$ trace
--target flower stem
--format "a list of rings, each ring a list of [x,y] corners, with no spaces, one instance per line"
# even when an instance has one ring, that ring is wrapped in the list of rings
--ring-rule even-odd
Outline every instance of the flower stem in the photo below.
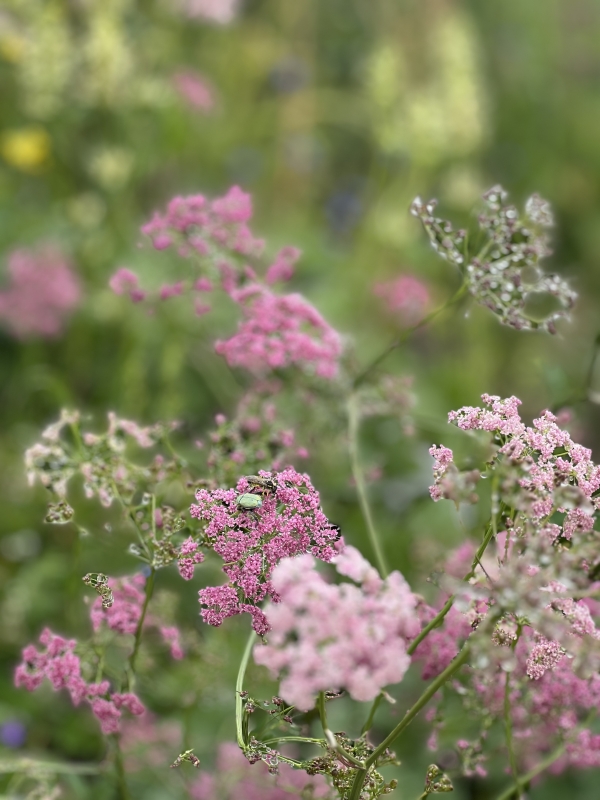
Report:
[[[365,769],[358,769],[348,799],[349,800],[359,800],[361,792],[368,770],[385,751],[400,735],[436,693],[466,662],[470,654],[469,645],[465,644],[460,652],[442,673],[431,683],[412,707],[406,713],[401,721],[371,754],[365,763]]]
[[[522,783],[519,778],[514,746],[512,731],[511,711],[510,702],[510,673],[506,671],[505,680],[504,705],[504,718],[505,734],[509,758],[509,762],[517,794],[520,798]]]
[[[369,502],[365,481],[360,462],[358,437],[359,423],[359,413],[356,395],[351,394],[348,403],[348,425],[349,449],[352,473],[356,485],[359,502],[366,525],[369,538],[374,552],[378,570],[383,578],[387,577],[388,570],[385,558],[374,523]]]
[[[131,800],[131,798],[127,784],[119,736],[118,734],[113,737],[114,745],[114,759],[117,776],[118,796],[119,800]]]
[[[345,761],[361,769],[365,769],[365,763],[356,758],[350,754],[340,745],[335,736],[328,726],[325,703],[326,704],[325,692],[321,691],[318,698],[318,707],[321,724],[329,747],[336,751]]]
[[[155,577],[155,570],[152,566],[145,585],[145,597],[135,634],[134,646],[128,661],[128,667],[127,671],[128,679],[128,686],[130,691],[133,690],[135,682],[135,670],[136,662],[141,642],[143,627],[149,603],[153,593]]]
[[[425,639],[432,630],[440,626],[443,620],[454,604],[455,599],[455,595],[451,595],[442,608],[436,615],[421,631],[410,644],[407,648],[408,655],[412,655],[415,651],[420,643]],[[473,559],[470,571],[463,579],[465,583],[472,578],[478,565],[494,534],[494,523],[490,521],[483,539]]]
[[[425,326],[445,310],[458,302],[464,295],[467,291],[467,284],[463,283],[455,293],[446,302],[423,317],[419,322],[405,330],[378,356],[356,377],[353,383],[353,387],[356,388],[362,384],[371,374],[387,357],[392,352],[409,339],[413,332]]]
[[[243,750],[247,747],[248,741],[247,718],[244,718],[243,709],[243,700],[240,693],[243,691],[243,685],[245,674],[250,657],[253,645],[256,639],[256,634],[252,630],[246,644],[238,672],[236,683],[236,729],[238,746]]]
[[[361,731],[361,735],[364,735],[371,729],[373,722],[375,714],[384,696],[381,691],[377,696],[373,702],[369,715]]]

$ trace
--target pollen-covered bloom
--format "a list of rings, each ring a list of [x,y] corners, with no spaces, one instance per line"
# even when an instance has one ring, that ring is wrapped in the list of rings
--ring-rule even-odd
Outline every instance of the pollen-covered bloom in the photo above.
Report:
[[[406,651],[407,642],[420,630],[416,612],[416,599],[400,572],[394,572],[384,580],[356,549],[348,546],[335,559],[336,570],[357,583],[329,584],[317,570],[314,558],[308,554],[285,559],[273,570],[272,583],[279,602],[267,604],[265,612],[271,631],[266,645],[257,645],[254,650],[255,661],[268,667],[273,676],[281,677],[280,694],[303,712],[313,707],[319,691],[346,689],[355,700],[366,701],[374,699],[385,686],[401,681],[411,661]]]
[[[9,284],[0,291],[0,324],[4,325],[14,336],[21,339],[36,336],[51,338],[61,335],[67,318],[81,300],[81,284],[73,268],[65,256],[58,248],[49,245],[36,249],[22,249],[14,251],[8,256],[8,268]]]
[[[258,604],[267,597],[278,599],[271,581],[271,573],[282,558],[307,552],[324,561],[331,561],[336,554],[335,544],[339,535],[329,522],[320,507],[320,499],[308,476],[289,468],[277,473],[259,472],[260,476],[269,482],[262,492],[261,504],[251,509],[244,509],[238,503],[238,497],[257,488],[244,477],[237,483],[237,490],[199,490],[196,495],[197,504],[191,506],[190,512],[193,517],[204,522],[204,544],[210,546],[225,562],[223,569],[230,583],[217,587],[209,587],[199,592],[203,619],[209,624],[218,626],[228,617],[245,612],[252,614],[254,630],[261,636],[268,631],[269,626]]]
[[[403,327],[415,326],[422,318],[426,312],[430,303],[430,297],[428,288],[422,281],[410,274],[405,274],[391,281],[376,284],[373,288],[374,294],[381,298],[386,308]]]
[[[216,352],[223,355],[231,366],[242,366],[256,374],[264,374],[272,370],[296,365],[321,377],[332,379],[337,375],[339,359],[342,351],[341,337],[325,320],[313,306],[299,294],[277,295],[255,283],[233,294],[233,298],[241,305],[244,317],[239,325],[238,331],[229,340],[216,342]]]

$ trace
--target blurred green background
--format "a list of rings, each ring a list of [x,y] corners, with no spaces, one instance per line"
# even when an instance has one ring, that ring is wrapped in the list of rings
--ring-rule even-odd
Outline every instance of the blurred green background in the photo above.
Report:
[[[550,200],[558,218],[551,268],[569,279],[581,296],[571,323],[563,323],[556,337],[502,328],[488,311],[471,305],[444,316],[388,361],[390,371],[414,376],[417,435],[407,439],[392,419],[367,422],[362,443],[367,465],[381,466],[382,478],[370,488],[389,561],[419,587],[438,558],[465,535],[451,506],[428,501],[431,442],[455,442],[445,425],[447,410],[476,402],[481,392],[520,396],[527,420],[544,407],[560,408],[582,389],[598,331],[600,286],[600,4],[594,0],[506,0],[502,3],[440,0],[245,0],[227,25],[189,14],[193,0],[2,0],[0,15],[0,285],[10,251],[53,241],[69,255],[84,285],[84,299],[59,339],[13,338],[8,329],[0,329],[0,575],[3,588],[0,603],[0,725],[17,720],[27,731],[19,752],[78,760],[102,759],[104,745],[91,716],[53,692],[14,691],[11,675],[21,649],[46,624],[63,633],[86,636],[85,612],[72,611],[85,593],[73,561],[74,532],[43,524],[44,493],[26,486],[21,454],[62,406],[79,407],[101,424],[108,409],[143,423],[176,418],[198,437],[219,410],[231,413],[248,377],[230,371],[212,351],[212,342],[235,328],[224,312],[197,318],[176,298],[151,317],[109,292],[108,279],[118,266],[128,266],[157,287],[173,266],[167,257],[140,245],[139,225],[177,193],[220,194],[236,182],[255,197],[254,230],[268,241],[269,252],[290,243],[304,250],[292,287],[306,295],[339,331],[355,338],[358,355],[365,364],[398,332],[394,319],[382,313],[371,286],[407,271],[425,281],[436,304],[455,291],[459,278],[432,252],[418,223],[407,212],[413,196],[439,197],[442,212],[462,226],[475,221],[470,211],[483,190],[500,181],[519,204],[534,190]],[[164,668],[165,684],[144,686],[141,693],[155,712],[187,723],[196,753],[208,764],[215,755],[214,739],[233,736],[232,689],[246,628],[238,619],[219,631],[205,630],[197,617],[196,582],[189,586],[165,574],[161,586],[178,592],[180,621],[196,631],[197,661]],[[330,514],[342,524],[347,540],[369,552],[344,452],[316,439],[308,468]],[[107,513],[92,505],[88,525],[100,542],[83,541],[83,568],[118,573],[135,567],[103,530]],[[423,748],[424,724],[397,748],[404,765],[398,797],[417,797],[430,756]],[[531,798],[598,797],[596,777],[582,773],[566,775],[531,792]],[[182,70],[197,71],[212,89],[214,106],[206,111],[191,107],[177,90],[173,77]],[[137,775],[134,797],[183,797],[183,782],[163,769],[160,778]],[[576,437],[598,453],[600,412],[592,402],[573,406]],[[502,785],[501,775],[489,782],[458,780],[455,797],[488,798]],[[111,797],[110,789],[72,777],[70,790],[75,797]],[[416,678],[396,691],[402,709],[419,683]],[[194,683],[196,706],[189,710],[180,686]],[[592,377],[592,391],[600,392],[600,375]],[[310,418],[297,438],[310,437]],[[475,530],[479,512],[464,525]],[[348,715],[343,726],[360,724]]]

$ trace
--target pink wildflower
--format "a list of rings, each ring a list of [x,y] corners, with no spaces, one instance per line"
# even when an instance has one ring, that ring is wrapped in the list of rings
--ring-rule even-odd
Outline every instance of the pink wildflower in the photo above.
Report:
[[[336,376],[342,348],[340,336],[300,294],[278,296],[255,285],[233,295],[242,306],[244,317],[236,333],[230,340],[217,342],[215,346],[217,353],[224,356],[231,366],[242,366],[258,374],[296,364],[313,371],[321,377],[331,379]]]
[[[207,113],[213,110],[215,105],[214,91],[203,76],[196,72],[191,70],[182,70],[175,73],[172,79],[175,90],[191,109]]]
[[[267,630],[263,614],[256,606],[266,597],[277,598],[270,579],[273,569],[282,558],[308,552],[324,561],[329,561],[337,554],[333,546],[339,534],[330,524],[320,507],[320,499],[308,476],[297,473],[292,467],[277,473],[259,472],[263,477],[271,479],[277,488],[263,497],[261,506],[250,512],[241,509],[237,503],[238,493],[248,492],[252,487],[244,477],[238,482],[237,489],[208,491],[203,489],[196,493],[197,505],[192,505],[190,512],[193,517],[205,522],[204,537],[226,564],[223,569],[230,581],[229,585],[205,588],[199,592],[203,618],[208,624],[219,625],[228,617],[245,612],[252,613],[254,629],[261,634]]]
[[[394,316],[403,327],[412,327],[420,321],[428,309],[430,302],[430,296],[426,285],[417,278],[411,275],[402,275],[395,280],[383,283],[379,283],[374,286],[374,294],[382,299],[386,307]]]
[[[285,699],[304,712],[312,708],[318,691],[346,689],[354,699],[362,701],[373,700],[385,685],[399,683],[411,663],[406,648],[407,641],[417,633],[419,626],[415,612],[416,600],[401,574],[395,571],[384,581],[354,548],[348,547],[336,560],[338,570],[364,581],[360,587],[347,583],[339,585],[328,584],[316,570],[314,558],[307,554],[283,560],[273,571],[272,583],[279,600],[266,606],[265,614],[271,628],[268,645],[256,645],[254,652],[256,662],[268,667],[273,676],[283,675],[280,690]]]
[[[30,336],[55,337],[62,332],[66,318],[79,303],[81,298],[81,289],[79,280],[68,260],[56,247],[45,246],[36,250],[30,249],[15,250],[8,256],[8,271],[11,283],[0,294],[0,320],[15,337],[23,339]]]
[[[238,12],[240,0],[181,0],[184,12],[188,16],[192,18],[200,17],[210,22],[223,25],[229,24],[234,19]]]

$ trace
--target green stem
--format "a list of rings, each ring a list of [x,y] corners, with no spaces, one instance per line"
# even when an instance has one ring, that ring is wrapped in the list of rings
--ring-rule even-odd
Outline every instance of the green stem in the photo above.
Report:
[[[384,579],[388,574],[387,565],[374,523],[369,503],[365,481],[360,462],[358,437],[359,423],[359,412],[357,398],[351,394],[348,403],[348,425],[349,449],[352,472],[356,486],[360,507],[366,523],[367,530],[379,572]]]
[[[373,702],[369,715],[361,731],[361,736],[363,736],[371,729],[373,722],[375,714],[384,696],[382,692],[377,695],[377,696]]]
[[[432,630],[440,626],[443,620],[453,605],[455,600],[455,595],[451,595],[442,608],[436,615],[422,630],[409,645],[407,649],[408,654],[412,655],[415,651],[420,643],[425,639]],[[490,521],[483,539],[473,559],[470,571],[463,579],[465,583],[472,578],[479,563],[481,558],[494,535],[494,524]]]
[[[297,742],[315,744],[322,746],[326,745],[326,740],[317,738],[297,736],[283,736],[262,740],[262,744],[274,744],[282,742]]]
[[[515,790],[520,796],[522,784],[521,780],[519,779],[512,732],[511,710],[510,703],[510,673],[506,671],[505,680],[504,705],[504,719],[505,733],[511,771],[514,780]]]
[[[114,757],[117,776],[117,783],[119,800],[131,800],[126,780],[126,777],[119,737],[118,734],[113,737],[114,745]]]
[[[356,758],[345,750],[339,743],[328,725],[325,704],[326,704],[325,693],[321,691],[318,697],[318,707],[321,724],[329,747],[336,751],[343,759],[361,769],[365,769],[365,763]]]
[[[403,331],[399,336],[356,377],[353,383],[353,387],[356,388],[362,384],[370,375],[387,357],[391,353],[409,339],[414,332],[423,327],[433,320],[444,311],[459,301],[467,291],[468,287],[464,282],[455,293],[443,304],[422,318],[419,322]]]
[[[128,687],[131,692],[135,684],[135,667],[141,641],[144,621],[146,616],[149,603],[153,593],[155,577],[155,570],[152,566],[145,585],[145,597],[135,634],[134,646],[128,661]]]
[[[371,754],[365,763],[365,769],[359,769],[356,774],[348,800],[359,800],[362,789],[368,770],[377,760],[393,743],[427,704],[435,694],[466,662],[470,653],[469,647],[466,643],[460,652],[442,673],[431,683],[412,707],[406,713],[401,721]]]
[[[243,691],[243,685],[245,674],[252,650],[252,647],[256,640],[256,634],[252,630],[246,644],[238,672],[236,683],[236,722],[237,742],[239,747],[244,751],[248,745],[247,736],[247,719],[244,719],[243,708],[243,700],[240,693]]]
[[[563,755],[566,747],[566,743],[562,743],[541,762],[520,778],[520,786],[511,785],[495,799],[498,800],[511,800],[516,792],[519,791],[521,786],[526,785],[534,778],[553,764],[559,758]]]

